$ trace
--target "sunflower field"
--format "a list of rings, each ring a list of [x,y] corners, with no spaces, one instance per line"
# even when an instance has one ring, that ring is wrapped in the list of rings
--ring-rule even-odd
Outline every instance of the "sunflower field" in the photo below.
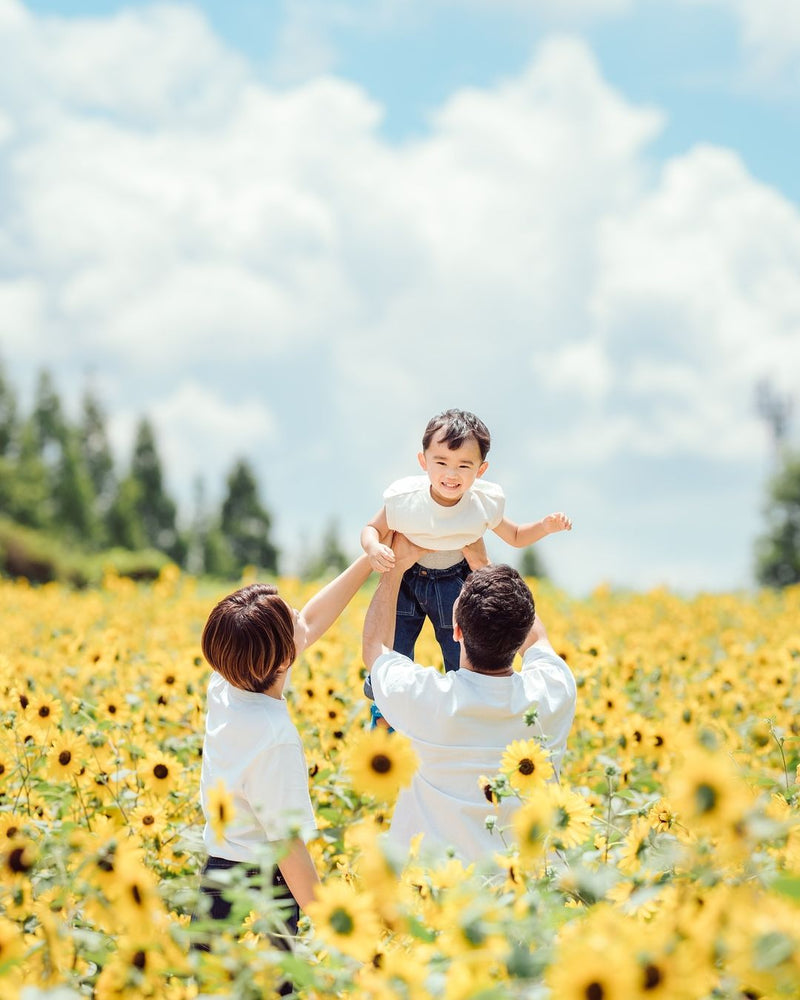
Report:
[[[361,692],[360,630],[370,593],[366,587],[336,625],[294,665],[287,699],[306,748],[319,836],[310,846],[324,882],[292,952],[278,951],[265,933],[277,919],[271,891],[232,888],[236,934],[215,930],[210,952],[190,948],[202,848],[198,789],[208,668],[200,656],[199,635],[219,592],[169,567],[152,586],[112,576],[90,592],[0,581],[5,639],[0,654],[0,994],[4,1000],[225,997],[240,1000],[273,996],[285,980],[304,998],[633,1000],[749,1000],[800,996],[800,831],[798,808],[800,741],[800,589],[684,598],[662,590],[637,595],[601,589],[578,601],[543,583],[533,585],[541,617],[578,681],[578,708],[559,784],[537,740],[512,742],[494,775],[481,776],[488,824],[498,839],[491,869],[465,868],[451,857],[432,866],[387,855],[381,845],[395,794],[414,768],[413,753],[400,735],[368,730],[369,710]],[[520,799],[513,832],[497,828],[493,806],[509,794]],[[416,653],[420,662],[436,663],[440,655],[431,633],[424,632]],[[312,590],[287,578],[280,593],[300,607]],[[214,822],[224,826],[232,808],[222,787],[214,799]]]

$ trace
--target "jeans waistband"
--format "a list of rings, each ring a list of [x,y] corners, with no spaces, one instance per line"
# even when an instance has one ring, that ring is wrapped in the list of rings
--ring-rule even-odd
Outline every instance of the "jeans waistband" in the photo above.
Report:
[[[465,572],[469,574],[469,566],[466,559],[462,560],[451,566],[441,569],[425,567],[416,563],[406,571],[405,576],[421,576],[436,579],[442,579],[454,576],[462,576]]]

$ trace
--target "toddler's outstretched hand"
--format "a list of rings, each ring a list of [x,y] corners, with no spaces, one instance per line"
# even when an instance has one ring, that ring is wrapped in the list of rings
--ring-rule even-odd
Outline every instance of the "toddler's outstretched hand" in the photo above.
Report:
[[[561,531],[572,529],[572,521],[565,513],[561,512],[548,514],[542,521],[543,526],[547,534],[554,533]]]
[[[383,544],[379,544],[369,551],[369,559],[372,569],[380,573],[384,573],[394,568],[395,563],[395,555],[393,551],[389,546]]]

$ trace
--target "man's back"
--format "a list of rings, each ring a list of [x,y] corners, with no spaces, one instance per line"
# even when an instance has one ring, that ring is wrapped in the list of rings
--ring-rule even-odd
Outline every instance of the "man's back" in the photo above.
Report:
[[[421,667],[395,652],[380,656],[372,668],[372,681],[376,704],[393,727],[410,738],[421,763],[409,787],[400,793],[393,816],[390,840],[405,851],[416,834],[424,833],[422,850],[440,851],[450,846],[464,862],[491,860],[493,852],[503,848],[502,838],[487,829],[485,819],[496,810],[485,797],[479,778],[497,774],[505,747],[514,740],[542,737],[557,772],[575,712],[575,684],[571,672],[545,639],[526,651],[522,670],[511,675],[483,673],[464,668],[443,675],[432,668]],[[507,827],[519,801],[515,798],[504,799],[496,813],[498,829]],[[531,708],[537,711],[537,723],[528,727],[524,717]]]

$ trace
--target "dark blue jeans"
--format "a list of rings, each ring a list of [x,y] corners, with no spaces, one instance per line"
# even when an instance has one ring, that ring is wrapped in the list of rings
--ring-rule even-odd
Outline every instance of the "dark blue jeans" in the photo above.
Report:
[[[465,559],[453,566],[443,569],[430,569],[416,563],[404,573],[398,597],[394,643],[394,649],[413,660],[416,641],[422,629],[426,616],[431,621],[442,652],[446,671],[457,670],[459,666],[460,646],[453,639],[452,615],[455,602],[470,571]]]

